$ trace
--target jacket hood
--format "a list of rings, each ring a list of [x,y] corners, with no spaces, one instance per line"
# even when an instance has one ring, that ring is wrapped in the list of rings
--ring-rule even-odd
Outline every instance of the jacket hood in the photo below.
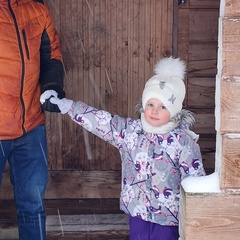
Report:
[[[195,123],[195,119],[192,112],[188,110],[182,109],[181,112],[174,116],[171,120],[171,121],[176,123],[176,125],[190,136],[191,136],[193,140],[197,142],[199,138],[199,135],[192,131],[193,128]]]

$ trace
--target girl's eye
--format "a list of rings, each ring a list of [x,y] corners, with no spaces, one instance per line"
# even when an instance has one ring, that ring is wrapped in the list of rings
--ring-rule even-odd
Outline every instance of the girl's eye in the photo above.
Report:
[[[167,108],[163,105],[164,106],[156,106],[156,108],[158,108],[160,110],[166,109]],[[154,104],[150,103],[149,104],[148,102],[147,107],[152,108],[154,107]]]

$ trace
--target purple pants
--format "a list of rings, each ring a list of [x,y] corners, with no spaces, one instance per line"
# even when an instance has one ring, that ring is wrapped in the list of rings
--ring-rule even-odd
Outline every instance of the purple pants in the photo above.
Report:
[[[154,223],[145,221],[139,218],[130,216],[129,218],[130,236],[130,240],[178,240],[179,237],[178,226],[164,226]]]

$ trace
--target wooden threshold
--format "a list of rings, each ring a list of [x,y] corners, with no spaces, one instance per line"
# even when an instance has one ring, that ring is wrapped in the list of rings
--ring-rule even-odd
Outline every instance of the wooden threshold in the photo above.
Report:
[[[66,215],[71,215],[92,214],[119,214],[123,213],[119,208],[119,199],[115,198],[105,199],[86,199],[83,198],[79,199],[45,199],[45,207],[47,215],[59,215],[57,214]],[[4,220],[16,220],[16,210],[15,205],[13,199],[5,199],[0,201],[0,222]]]
[[[128,240],[129,238],[128,216],[123,213],[121,214],[93,214],[71,215],[51,215],[47,216],[46,226],[47,232],[47,240],[58,240],[62,239],[67,240],[72,240],[76,239],[83,240],[93,239],[102,240],[116,240],[114,239]],[[11,221],[9,222],[0,222],[0,240],[15,240],[18,238],[17,223],[16,221]]]

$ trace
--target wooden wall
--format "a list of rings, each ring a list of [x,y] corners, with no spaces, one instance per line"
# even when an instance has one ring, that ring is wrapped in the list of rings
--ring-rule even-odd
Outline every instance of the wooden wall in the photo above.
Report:
[[[214,106],[217,41],[217,23],[219,4],[219,0],[210,1],[200,1],[192,0],[178,6],[177,1],[161,0],[144,1],[130,0],[93,0],[89,1],[77,0],[62,1],[56,0],[47,1],[61,39],[66,74],[65,81],[65,88],[67,97],[77,100],[82,100],[98,108],[102,108],[125,117],[127,116],[138,117],[134,113],[134,109],[141,95],[144,84],[148,78],[152,76],[152,69],[157,60],[165,56],[174,55],[186,60],[188,65],[187,88],[187,94],[184,107],[192,110],[195,114],[196,122],[195,131],[200,134],[200,144],[204,160],[204,165],[208,173],[214,172],[215,151]],[[68,116],[54,113],[46,113],[49,151],[49,183],[46,198],[97,198],[118,197],[120,189],[120,156],[116,149],[86,131],[71,121]],[[2,198],[13,198],[7,175],[3,180]],[[107,189],[111,189],[111,193],[107,194]],[[65,191],[58,191],[61,187]]]
[[[115,115],[137,117],[134,113],[135,107],[141,95],[144,84],[152,75],[152,69],[157,60],[162,58],[164,54],[172,54],[173,10],[173,0],[165,0],[161,1],[155,0],[149,1],[127,0],[70,0],[66,1],[52,0],[47,2],[51,11],[61,38],[65,69],[66,70],[65,87],[67,97],[77,100],[81,100],[90,105],[107,110]],[[47,114],[47,123],[49,147],[50,170],[104,171],[111,170],[120,170],[120,157],[116,149],[88,133],[71,121],[68,117],[55,114]]]
[[[148,1],[126,0],[99,0],[81,1],[77,0],[65,1],[52,0],[47,3],[51,11],[61,38],[66,73],[65,86],[67,97],[77,100],[81,100],[93,106],[107,110],[111,113],[126,117],[137,117],[134,112],[140,97],[145,83],[153,74],[152,69],[157,60],[166,55],[172,55],[173,29],[173,18],[174,0],[166,0],[160,1],[156,0]],[[117,150],[70,121],[68,116],[47,113],[47,124],[49,148],[49,164],[50,172],[49,187],[45,198],[118,198],[120,191],[120,175],[121,171],[120,156]],[[57,191],[67,184],[63,180],[70,181],[62,192]],[[79,189],[77,192],[72,189]]]
[[[187,95],[185,101],[185,107],[194,112],[196,121],[195,130],[196,133],[200,134],[199,143],[201,148],[204,161],[204,166],[207,173],[213,173],[215,166],[216,132],[215,129],[215,117],[214,113],[215,109],[215,87],[217,68],[218,33],[218,21],[220,0],[188,0],[185,4],[181,4],[178,11],[177,55],[186,61],[188,65],[187,88]]]
[[[240,75],[239,61],[240,53],[240,3],[238,0],[226,0],[225,11],[222,11],[221,18],[221,30],[222,28],[221,44],[219,50],[220,54],[219,60],[221,68],[219,69],[218,78],[219,108],[219,113],[218,120],[219,118],[218,132],[220,141],[219,142],[219,152],[221,152],[221,160],[222,165],[221,172],[221,189],[227,190],[234,189],[238,190],[238,198],[240,198],[240,150],[239,146],[240,142],[240,130],[239,126],[240,122],[240,102],[239,97],[240,83],[239,85]],[[240,218],[238,223],[240,225]]]
[[[171,0],[153,0],[149,1],[129,0],[70,0],[66,1],[52,0],[47,2],[60,37],[66,75],[65,80],[66,97],[76,100],[81,100],[93,106],[107,110],[114,114],[123,116],[138,117],[134,112],[141,95],[145,83],[153,74],[152,69],[156,62],[164,56],[168,56],[173,54],[174,7],[177,1]],[[49,181],[45,199],[101,198],[118,198],[120,191],[120,175],[121,171],[120,156],[116,149],[84,130],[79,126],[71,121],[68,116],[55,113],[46,113],[47,121],[46,121],[49,151]],[[2,195],[6,199],[11,199],[13,195],[9,182],[9,172],[6,171],[3,181]]]
[[[135,106],[140,98],[144,84],[153,74],[152,69],[157,60],[165,56],[174,55],[186,60],[188,68],[188,73],[186,81],[187,89],[187,94],[184,106],[195,113],[196,122],[195,131],[200,134],[199,143],[201,147],[205,168],[209,174],[214,171],[215,159],[215,124],[214,109],[216,64],[217,58],[217,40],[219,5],[219,0],[189,0],[180,6],[176,0],[46,0],[52,15],[61,39],[66,77],[65,82],[66,97],[76,100],[81,100],[98,108],[102,108],[125,117],[138,117],[134,112]],[[120,176],[121,172],[120,157],[116,149],[85,131],[70,120],[67,116],[54,113],[46,113],[49,151],[49,181],[45,199],[47,215],[64,214],[119,213],[118,199],[120,191]],[[3,177],[3,182],[0,197],[0,215],[4,222],[16,218],[14,205],[12,188],[9,181],[8,166]]]
[[[141,95],[144,84],[148,78],[152,76],[152,69],[157,60],[164,56],[173,55],[178,56],[187,61],[188,67],[188,73],[186,81],[187,93],[184,107],[192,110],[195,114],[196,122],[195,131],[200,134],[199,143],[202,151],[205,169],[209,173],[214,172],[215,158],[215,149],[216,139],[214,110],[215,106],[215,88],[216,64],[217,60],[219,0],[206,0],[202,1],[192,0],[178,6],[175,0],[152,1],[124,0],[100,0],[82,1],[77,0],[65,1],[53,0],[48,3],[61,38],[66,73],[65,86],[67,96],[76,100],[82,100],[89,104],[123,116],[138,117],[134,113],[134,109]],[[120,157],[116,149],[84,130],[69,120],[68,116],[47,113],[47,122],[49,149],[49,164],[50,170],[99,171],[120,171]]]
[[[98,108],[102,108],[125,117],[127,116],[138,117],[134,113],[134,109],[141,95],[144,84],[148,78],[152,76],[152,69],[157,60],[165,56],[173,55],[181,57],[188,62],[187,91],[185,107],[195,112],[196,122],[195,131],[200,134],[200,141],[205,167],[208,173],[214,172],[215,150],[214,106],[217,41],[217,24],[219,4],[219,0],[200,1],[192,0],[179,6],[175,0],[153,0],[149,1],[129,0],[70,0],[66,1],[52,0],[47,2],[61,39],[66,74],[65,81],[65,88],[67,97],[77,100],[82,100]],[[111,146],[85,131],[70,120],[68,116],[54,113],[46,113],[49,151],[49,182],[45,200],[67,199],[118,198],[120,190],[120,178],[121,170],[119,153]],[[9,179],[8,168],[3,177],[3,184],[0,199],[12,199],[13,195]]]
[[[207,240],[211,239],[226,240],[232,240],[239,239],[240,229],[240,162],[240,131],[239,127],[240,121],[239,113],[240,107],[239,95],[240,87],[239,79],[240,73],[239,63],[240,51],[240,4],[239,0],[225,0],[220,3],[218,57],[218,69],[216,79],[216,112],[215,116],[216,120],[217,139],[216,150],[216,173],[219,174],[219,182],[221,193],[200,193],[192,192],[188,193],[182,192],[181,203],[181,217],[182,223],[180,226],[180,239],[185,240]]]

